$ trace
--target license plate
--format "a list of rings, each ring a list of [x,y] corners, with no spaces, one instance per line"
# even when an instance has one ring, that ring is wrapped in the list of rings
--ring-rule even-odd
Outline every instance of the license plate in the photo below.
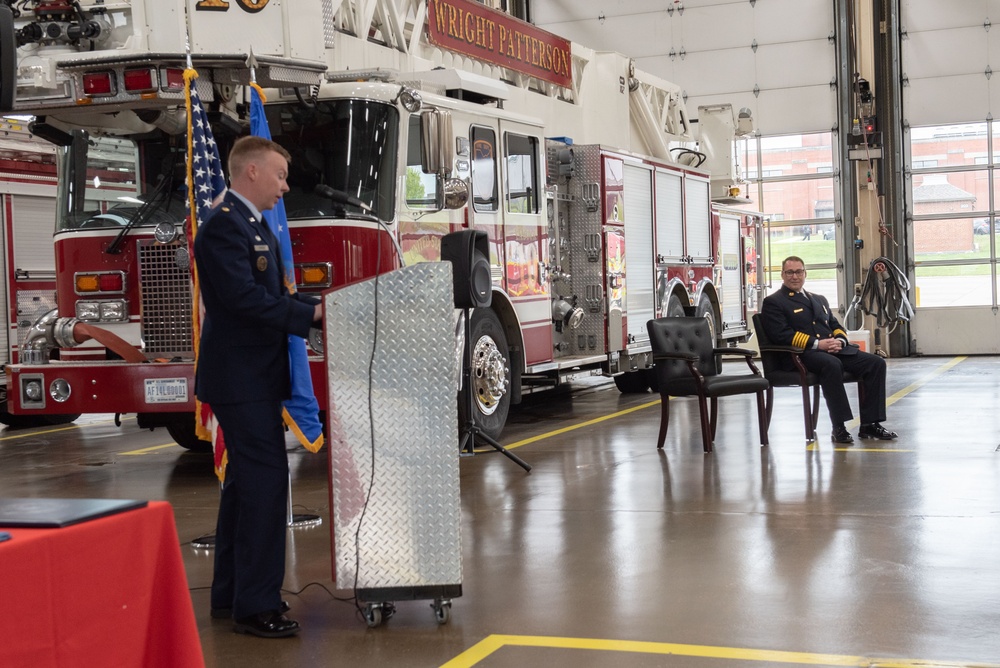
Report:
[[[188,387],[186,378],[167,378],[163,379],[145,379],[145,399],[146,403],[186,403],[188,400]]]

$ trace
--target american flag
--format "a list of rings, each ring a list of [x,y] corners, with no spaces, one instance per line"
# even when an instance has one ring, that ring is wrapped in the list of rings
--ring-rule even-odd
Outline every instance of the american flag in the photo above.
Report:
[[[197,225],[202,225],[216,198],[226,190],[223,168],[216,143],[212,134],[208,119],[200,100],[194,79],[198,76],[194,69],[185,70],[186,94],[189,124],[188,129],[188,182],[190,189],[190,199],[197,215]]]
[[[198,227],[204,222],[218,197],[224,193],[226,188],[221,160],[206,113],[199,97],[195,80],[199,76],[193,68],[187,68],[184,73],[186,106],[188,123],[187,134],[187,179],[189,212],[193,212],[189,226],[189,249],[192,254],[191,266],[194,286],[193,324],[195,359],[196,367],[203,314],[200,305],[200,293],[196,267],[193,258],[193,249]],[[224,482],[226,462],[225,444],[221,429],[210,407],[196,400],[196,417],[195,432],[199,437],[212,442],[216,474]]]

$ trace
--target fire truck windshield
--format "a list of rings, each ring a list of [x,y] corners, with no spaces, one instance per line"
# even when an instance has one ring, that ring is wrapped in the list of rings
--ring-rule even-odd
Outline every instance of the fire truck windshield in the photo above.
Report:
[[[58,230],[106,228],[121,228],[127,225],[153,226],[166,221],[178,223],[185,219],[184,153],[165,140],[137,142],[124,138],[89,137],[84,133],[75,133],[73,144],[60,149],[59,155],[61,176],[58,188],[59,216],[57,226]]]
[[[315,187],[321,183],[361,201],[382,221],[394,220],[399,115],[394,105],[366,100],[333,100],[310,104],[273,104],[265,106],[272,138],[288,150],[291,156],[288,180],[290,191],[283,197],[288,219],[370,215],[351,205],[335,203],[315,193]],[[58,231],[100,228],[146,227],[167,221],[181,224],[186,216],[185,153],[184,136],[156,135],[135,140],[117,137],[93,137],[82,131],[74,131],[71,145],[59,148],[60,174],[58,198],[59,216]],[[226,151],[233,138],[216,136]]]
[[[394,106],[369,100],[343,99],[318,102],[312,105],[290,104],[266,104],[269,128],[273,139],[291,153],[288,182],[290,190],[284,197],[285,208],[289,219],[362,213],[359,209],[348,205],[335,204],[314,192],[317,185],[322,184],[351,195],[372,208],[372,214],[385,221],[393,220],[395,213],[395,179],[398,150],[399,114]]]

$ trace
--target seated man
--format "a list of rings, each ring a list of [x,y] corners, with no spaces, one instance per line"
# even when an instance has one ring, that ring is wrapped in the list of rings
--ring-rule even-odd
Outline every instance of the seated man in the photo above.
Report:
[[[783,286],[763,300],[761,318],[767,337],[775,344],[802,348],[801,360],[809,371],[818,375],[833,426],[832,440],[837,443],[853,443],[853,437],[843,424],[853,418],[843,381],[843,372],[848,371],[863,381],[861,405],[861,424],[858,435],[863,439],[893,440],[898,435],[884,428],[880,423],[885,420],[886,381],[886,363],[881,357],[861,351],[857,346],[849,343],[846,332],[831,311],[826,297],[807,293],[803,288],[806,272],[802,259],[791,255],[782,262]],[[787,370],[794,370],[792,359],[787,357]]]

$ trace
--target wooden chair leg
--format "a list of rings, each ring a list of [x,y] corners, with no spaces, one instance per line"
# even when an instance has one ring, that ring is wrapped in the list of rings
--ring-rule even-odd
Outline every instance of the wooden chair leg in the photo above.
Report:
[[[659,434],[658,436],[657,447],[659,449],[663,448],[668,427],[669,421],[669,396],[661,393],[661,412]]]
[[[816,428],[818,424],[818,419],[820,407],[820,387],[818,384],[813,386],[812,412],[811,419],[811,423],[813,439],[816,439]]]
[[[766,425],[769,430],[770,423],[772,414],[773,404],[773,399],[774,395],[772,386],[767,388],[766,393],[765,409],[766,419]]]
[[[710,429],[711,439],[713,443],[717,433],[718,413],[718,398],[713,396],[710,400]]]
[[[812,419],[812,413],[809,395],[809,385],[802,385],[803,414],[804,420],[805,437],[808,442],[814,439],[814,431]]]
[[[713,448],[712,446],[711,429],[708,413],[708,408],[705,396],[698,396],[701,424],[704,453],[711,453]]]
[[[762,447],[768,445],[768,421],[766,416],[764,391],[762,391],[757,393],[757,398],[758,418],[761,443]]]

